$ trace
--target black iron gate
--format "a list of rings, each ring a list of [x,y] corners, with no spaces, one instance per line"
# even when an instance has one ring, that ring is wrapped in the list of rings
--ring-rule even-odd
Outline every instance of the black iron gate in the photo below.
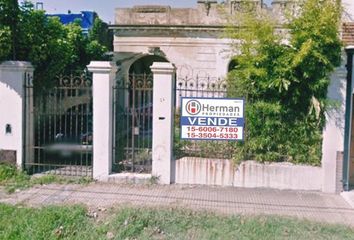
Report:
[[[151,153],[152,145],[152,111],[153,107],[152,103],[153,95],[153,76],[150,74],[131,74],[127,77],[123,77],[117,80],[114,90],[113,118],[114,128],[113,155],[113,172],[127,172],[150,173],[152,166],[152,157]]]
[[[32,122],[28,124],[34,129],[33,134],[33,142],[26,145],[31,149],[27,152],[32,152],[31,156],[26,156],[25,169],[31,173],[44,173],[77,176],[92,176],[92,143],[93,139],[92,128],[92,122],[93,118],[92,109],[92,97],[91,78],[85,74],[77,76],[72,75],[66,76],[58,76],[56,80],[56,86],[48,90],[40,90],[34,89],[34,104]]]

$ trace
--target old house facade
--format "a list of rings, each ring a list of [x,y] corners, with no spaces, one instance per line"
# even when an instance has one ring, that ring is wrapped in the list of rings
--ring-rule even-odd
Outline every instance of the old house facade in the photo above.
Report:
[[[231,57],[237,53],[237,49],[230,46],[233,42],[225,37],[224,32],[227,16],[231,16],[242,10],[244,0],[228,0],[220,5],[215,1],[197,1],[196,8],[172,8],[168,6],[136,6],[132,8],[117,8],[115,15],[115,25],[111,26],[115,30],[114,45],[114,50],[117,62],[121,69],[119,77],[124,78],[127,74],[149,72],[149,68],[154,61],[167,61],[173,63],[177,69],[177,79],[194,79],[198,77],[212,78],[216,81],[223,79],[230,70],[236,66]],[[322,164],[324,171],[322,175],[323,184],[322,189],[329,192],[339,191],[342,180],[346,189],[354,182],[354,164],[350,162],[351,150],[344,147],[345,123],[344,119],[346,90],[347,70],[345,66],[347,61],[347,56],[343,51],[343,64],[333,73],[331,85],[328,94],[329,98],[340,103],[338,109],[329,113],[327,117],[327,124],[323,134],[323,155]],[[250,1],[255,11],[261,10],[270,12],[282,23],[286,11],[296,13],[296,1],[286,0],[279,0],[273,1],[271,7],[266,6],[262,0]],[[354,4],[349,0],[343,0],[345,12],[342,36],[347,46],[354,43],[354,17]],[[344,150],[344,163],[342,155]],[[221,6],[224,10],[220,11]]]
[[[0,109],[6,112],[12,111],[16,113],[0,119],[3,130],[0,140],[0,149],[17,150],[17,166],[45,166],[39,172],[68,172],[75,175],[83,173],[101,180],[162,177],[162,183],[204,184],[244,187],[267,187],[285,189],[320,190],[334,193],[343,190],[349,190],[354,181],[354,145],[351,140],[353,134],[353,97],[354,13],[354,4],[349,0],[343,2],[347,10],[343,18],[342,36],[345,43],[342,56],[342,64],[333,72],[327,98],[336,102],[337,107],[328,112],[326,125],[323,131],[322,167],[280,163],[264,164],[252,161],[245,161],[236,169],[225,149],[216,157],[204,152],[199,157],[181,156],[173,155],[175,125],[178,120],[175,109],[181,96],[179,86],[185,86],[184,92],[196,94],[187,96],[209,97],[209,92],[205,95],[205,83],[223,87],[210,97],[221,98],[227,96],[227,86],[224,80],[227,73],[236,66],[231,57],[238,53],[231,39],[227,39],[224,34],[227,16],[232,16],[243,10],[243,0],[229,0],[222,4],[224,11],[219,10],[221,5],[214,1],[197,1],[197,8],[172,8],[168,6],[140,6],[116,10],[116,23],[110,27],[114,29],[114,62],[91,62],[87,69],[92,73],[92,77],[84,76],[77,78],[62,78],[63,86],[69,92],[65,95],[60,87],[56,89],[59,96],[51,95],[46,99],[60,101],[48,105],[57,116],[53,121],[53,113],[41,116],[41,112],[32,111],[33,101],[33,67],[27,63],[7,62],[0,65],[0,88],[2,99],[13,98],[13,106],[3,100]],[[77,161],[70,161],[65,147],[59,164],[46,157],[51,151],[63,146],[47,140],[60,138],[64,132],[74,132],[79,141],[69,146],[80,153]],[[283,22],[285,10],[296,12],[294,1],[287,0],[273,1],[272,7],[268,7],[260,0],[255,0],[250,3],[254,11],[270,11],[276,19]],[[87,107],[79,107],[80,103],[73,100],[79,100],[86,91],[90,92],[88,101],[93,104]],[[63,97],[71,104],[69,114],[62,114],[60,103]],[[42,129],[46,137],[41,138],[42,134],[35,135],[35,127]],[[33,124],[35,119],[45,119],[38,124]],[[48,131],[48,126],[54,126],[54,131]],[[8,144],[19,143],[16,147]],[[279,26],[279,31],[286,31]],[[177,84],[173,83],[177,76]]]
[[[230,39],[225,38],[224,29],[227,23],[227,16],[235,15],[238,11],[242,11],[242,5],[245,1],[235,0],[231,0],[219,5],[216,1],[197,1],[197,8],[172,8],[169,6],[136,6],[132,8],[120,8],[116,9],[115,18],[115,25],[112,26],[115,32],[114,43],[114,52],[116,53],[118,62],[123,64],[123,69],[129,71],[127,66],[132,60],[133,55],[137,58],[142,55],[159,56],[174,64],[177,68],[177,75],[181,78],[197,76],[218,78],[225,77],[228,71],[234,67],[231,57],[235,54],[230,46]],[[274,16],[282,20],[286,8],[291,10],[295,6],[293,1],[286,0],[274,1],[271,9],[264,5],[262,0],[254,0],[253,2],[255,11],[262,9],[267,11],[274,12]],[[139,72],[136,68],[134,71]]]

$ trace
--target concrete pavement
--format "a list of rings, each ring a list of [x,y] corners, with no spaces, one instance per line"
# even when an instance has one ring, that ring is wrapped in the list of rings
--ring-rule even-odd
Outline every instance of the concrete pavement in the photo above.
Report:
[[[136,185],[101,183],[92,183],[88,185],[62,185],[54,184],[35,187],[9,195],[2,193],[0,196],[0,202],[12,204],[22,204],[35,207],[48,205],[67,204],[84,204],[91,208],[107,208],[127,204],[142,206],[180,207],[195,210],[203,210],[215,212],[223,214],[247,214],[251,215],[262,214],[266,214],[297,217],[297,218],[330,223],[336,223],[354,226],[354,210],[340,195],[326,194],[319,192],[295,191],[291,191],[268,189],[251,189],[227,187],[218,187],[173,185],[169,186],[155,185]]]
[[[341,195],[352,208],[354,208],[354,190],[353,190],[346,192],[342,192]]]

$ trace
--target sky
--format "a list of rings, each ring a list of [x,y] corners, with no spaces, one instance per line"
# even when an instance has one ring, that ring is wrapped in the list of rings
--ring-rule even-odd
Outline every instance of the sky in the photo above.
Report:
[[[108,23],[114,23],[114,9],[118,7],[131,7],[135,5],[169,5],[173,7],[195,7],[198,0],[59,0],[31,0],[34,4],[37,2],[42,2],[44,10],[48,13],[67,13],[69,9],[73,13],[78,13],[85,10],[92,10],[98,13],[99,17]],[[266,4],[272,0],[265,0]],[[18,1],[22,3],[22,0]]]

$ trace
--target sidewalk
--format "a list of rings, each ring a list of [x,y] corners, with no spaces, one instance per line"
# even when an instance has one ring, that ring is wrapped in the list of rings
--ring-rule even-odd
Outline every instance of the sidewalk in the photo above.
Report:
[[[53,184],[45,186],[39,186],[23,191],[9,195],[0,192],[0,202],[12,204],[23,204],[34,207],[55,204],[84,204],[91,208],[107,208],[116,206],[122,204],[131,204],[139,206],[153,206],[176,207],[188,208],[194,210],[204,210],[211,211],[223,214],[268,214],[297,217],[303,219],[332,223],[337,223],[354,226],[354,209],[339,195],[326,194],[318,192],[292,191],[285,191],[269,189],[253,189],[212,187],[200,186],[187,186],[173,185],[169,186],[151,185],[129,185],[113,184],[93,183],[88,185],[59,185]]]
[[[341,195],[352,208],[354,208],[354,190],[353,190],[346,192],[342,192]]]

